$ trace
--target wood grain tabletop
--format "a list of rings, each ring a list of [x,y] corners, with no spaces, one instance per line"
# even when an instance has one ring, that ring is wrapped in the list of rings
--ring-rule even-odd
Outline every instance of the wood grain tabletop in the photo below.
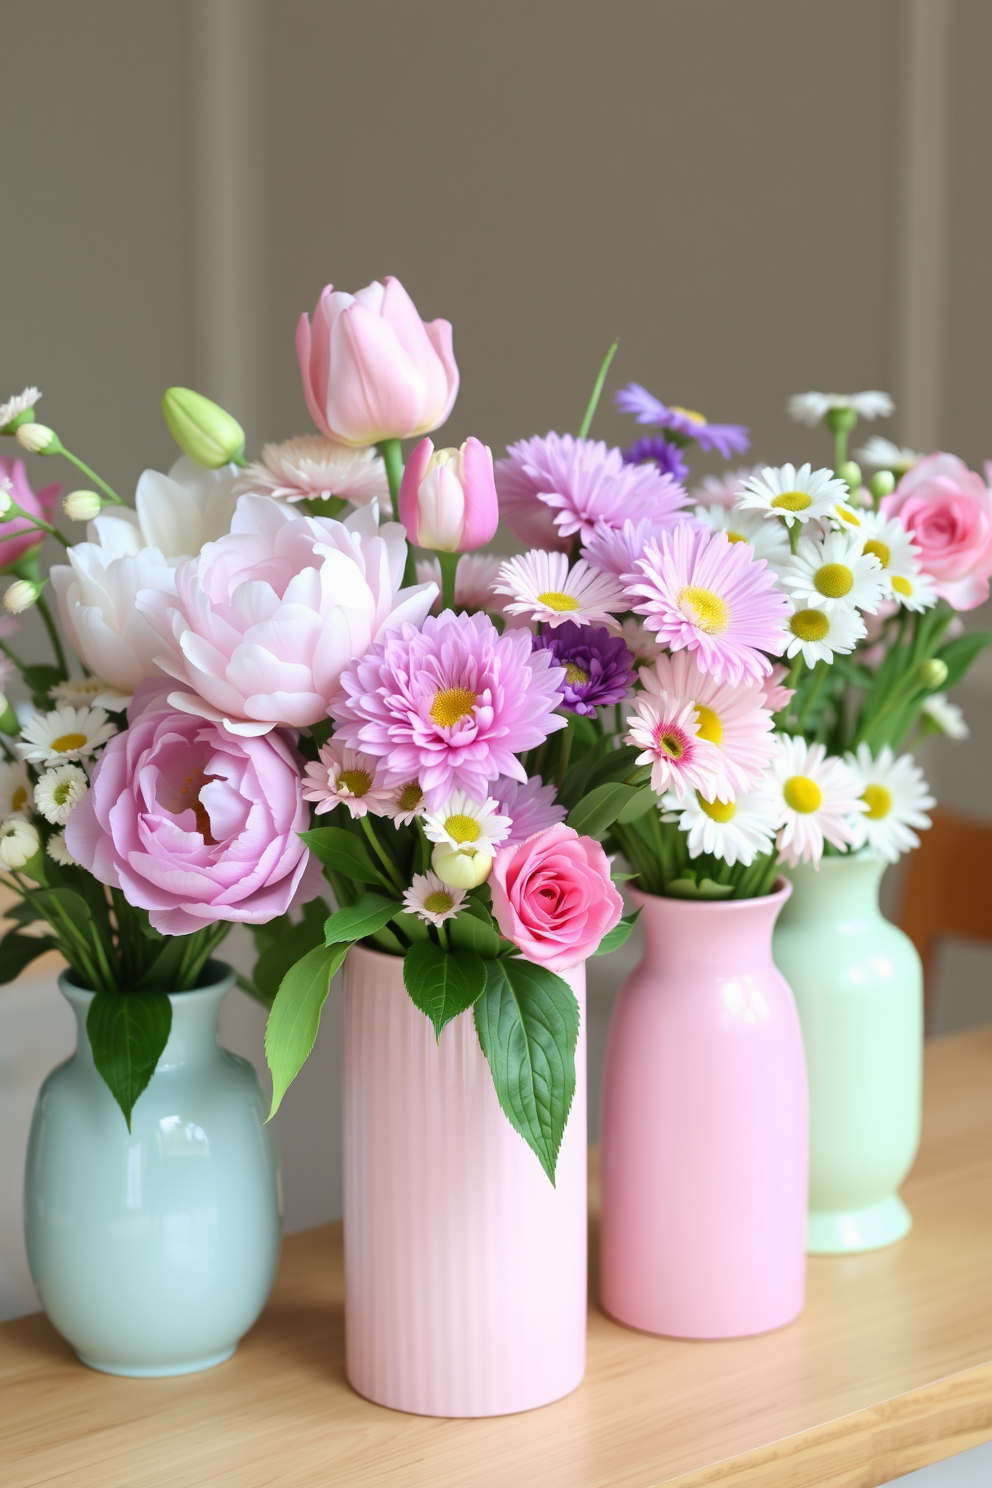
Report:
[[[924,1147],[903,1193],[914,1215],[914,1230],[902,1244],[869,1255],[809,1260],[807,1309],[799,1320],[776,1333],[745,1340],[697,1343],[650,1337],[619,1327],[591,1304],[587,1380],[570,1398],[527,1414],[478,1422],[412,1417],[373,1406],[351,1392],[343,1376],[342,1227],[333,1224],[287,1238],[275,1291],[267,1310],[230,1362],[203,1374],[155,1382],[106,1377],[82,1367],[40,1313],[0,1326],[0,1482],[4,1488],[255,1488],[401,1485],[405,1488],[645,1488],[718,1484],[770,1488],[868,1488],[992,1437],[992,1027],[935,1042],[926,1051]],[[593,1163],[592,1241],[595,1257],[596,1187]]]

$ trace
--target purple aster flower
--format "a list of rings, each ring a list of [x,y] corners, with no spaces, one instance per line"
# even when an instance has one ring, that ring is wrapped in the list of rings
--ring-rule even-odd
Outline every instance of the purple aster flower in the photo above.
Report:
[[[509,446],[507,459],[496,462],[495,477],[503,517],[517,537],[533,546],[566,550],[577,532],[585,543],[595,533],[620,527],[625,519],[647,519],[662,523],[688,504],[687,492],[669,475],[661,473],[655,464],[625,465],[621,451],[604,443],[551,433]]]
[[[659,436],[643,436],[622,452],[625,464],[636,464],[653,462],[662,473],[669,474],[675,480],[684,481],[689,473],[689,468],[683,457],[679,447]]]
[[[605,627],[581,627],[567,621],[552,632],[546,632],[534,640],[535,652],[545,648],[565,671],[563,708],[587,716],[594,716],[597,707],[617,703],[623,699],[634,679],[634,658],[622,637],[613,637]]]
[[[500,815],[509,817],[512,823],[510,833],[501,845],[505,847],[514,846],[564,820],[567,813],[564,807],[555,802],[556,788],[553,783],[544,785],[540,776],[531,776],[524,784],[503,777],[491,787],[490,794],[497,802]]]
[[[561,702],[564,673],[549,650],[533,651],[530,631],[512,628],[501,636],[487,614],[464,615],[446,611],[438,617],[428,617],[421,632],[409,625],[389,634],[341,674],[342,689],[328,711],[338,724],[335,737],[344,745],[381,759],[384,786],[402,786],[418,778],[430,810],[438,809],[455,788],[483,802],[490,793],[490,783],[502,775],[524,782],[527,778],[516,754],[542,744],[549,734],[565,726],[565,720],[554,712]]]
[[[621,411],[632,415],[638,423],[666,429],[680,438],[695,441],[704,452],[715,448],[725,459],[730,459],[733,452],[743,453],[750,446],[747,430],[744,426],[712,424],[703,415],[676,405],[667,406],[638,384],[633,383],[615,394],[615,401]]]

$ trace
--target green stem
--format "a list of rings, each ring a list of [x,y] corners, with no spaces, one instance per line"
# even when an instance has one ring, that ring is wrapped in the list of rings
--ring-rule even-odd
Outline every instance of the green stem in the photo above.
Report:
[[[797,726],[801,732],[812,706],[827,675],[828,664],[821,659],[817,664],[814,679],[806,697],[803,702],[798,715]]]
[[[399,491],[404,469],[404,465],[400,440],[396,438],[381,440],[377,447],[384,461],[393,509],[393,519],[399,522]]]
[[[578,437],[582,439],[586,438],[598,405],[608,371],[619,344],[618,340],[614,340],[609,349],[602,363],[594,385],[593,390],[578,432]]]
[[[363,830],[373,849],[385,868],[392,887],[402,896],[404,887],[398,876],[398,869],[394,861],[385,851],[379,841],[367,814],[360,818]]]
[[[573,738],[573,731],[570,727],[565,730],[561,745],[556,774],[556,783],[558,790],[562,788],[567,773]]]
[[[63,680],[67,679],[68,671],[66,659],[59,635],[43,595],[39,595],[36,604],[49,636]]]
[[[835,471],[839,471],[848,458],[848,430],[838,428],[835,432]]]
[[[42,519],[34,516],[24,510],[13,501],[0,522],[5,522],[16,519],[22,519],[38,530],[54,537],[61,542],[64,547],[68,548],[72,545],[59,530]]]
[[[791,552],[794,556],[797,551],[799,539],[801,534],[800,523],[798,521],[787,524],[788,534]]]
[[[107,497],[113,504],[124,505],[122,498],[86,464],[62,444],[58,452],[85,474]]]
[[[441,610],[455,610],[455,593],[456,575],[460,554],[448,552],[438,552],[437,555],[440,565],[442,579]]]

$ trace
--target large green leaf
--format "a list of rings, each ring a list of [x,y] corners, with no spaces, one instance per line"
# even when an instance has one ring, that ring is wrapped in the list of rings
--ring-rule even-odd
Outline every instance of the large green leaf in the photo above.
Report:
[[[955,638],[942,647],[936,654],[948,666],[948,675],[940,690],[947,691],[961,681],[977,656],[992,640],[992,632],[972,632]]]
[[[53,938],[46,936],[27,936],[12,928],[0,940],[0,984],[6,984],[12,981],[35,959],[48,950],[57,948],[57,943]]]
[[[338,910],[327,918],[324,927],[324,944],[329,946],[345,942],[355,942],[378,931],[403,909],[402,903],[373,892],[364,892],[355,904]]]
[[[131,992],[98,992],[94,997],[87,1016],[87,1031],[96,1067],[120,1106],[130,1132],[132,1108],[149,1082],[168,1039],[171,1027],[172,1011],[168,996],[161,993]]]
[[[579,833],[596,838],[606,832],[629,803],[640,794],[639,788],[614,781],[599,785],[581,799],[569,813],[565,822]]]
[[[594,955],[606,955],[620,948],[627,940],[640,914],[639,909],[626,916],[622,917],[616,926],[603,937]]]
[[[482,992],[486,983],[486,970],[481,957],[471,949],[447,951],[430,941],[411,946],[404,960],[404,983],[412,1001],[433,1023],[438,1041],[445,1025],[473,1004]]]
[[[486,987],[475,1005],[474,1015],[481,1046],[490,1066],[497,1095],[506,1117],[535,1153],[553,1184],[557,1159],[575,1088],[575,1055],[579,1026],[579,1006],[567,983],[549,971],[518,957],[486,961]]]
[[[328,826],[309,830],[300,834],[301,838],[324,866],[346,877],[362,883],[385,884],[384,876],[375,866],[362,840],[346,829]]]
[[[500,938],[491,918],[480,904],[473,906],[470,900],[456,917],[446,922],[446,931],[454,948],[472,950],[484,957],[497,957],[500,950]]]
[[[296,924],[290,923],[287,918],[279,936],[267,943],[256,961],[253,973],[253,995],[267,1006],[271,1007],[284,977],[291,967],[311,950],[324,944],[324,922],[327,917],[327,905],[319,898],[304,906],[302,921]]]
[[[312,1050],[319,1028],[321,1012],[329,990],[331,979],[343,961],[350,946],[346,943],[329,947],[318,946],[302,957],[284,976],[272,1006],[265,1033],[265,1053],[274,1084],[269,1120],[276,1113],[287,1090]]]

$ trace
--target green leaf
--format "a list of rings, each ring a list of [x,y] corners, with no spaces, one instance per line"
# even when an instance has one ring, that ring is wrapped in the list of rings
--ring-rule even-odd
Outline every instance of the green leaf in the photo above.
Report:
[[[486,969],[480,956],[472,949],[445,950],[429,941],[412,946],[404,960],[404,983],[412,1001],[433,1023],[438,1041],[444,1027],[448,1022],[473,1004],[483,991],[486,983]]]
[[[347,877],[363,883],[384,884],[384,877],[374,865],[362,840],[346,829],[328,826],[309,830],[299,835],[324,866]]]
[[[292,966],[311,950],[324,945],[324,921],[327,915],[327,906],[321,898],[304,907],[302,922],[285,926],[280,937],[266,946],[256,962],[253,973],[254,995],[267,1006],[271,1008],[283,979]]]
[[[122,1110],[130,1132],[133,1107],[148,1084],[168,1040],[172,1019],[172,1009],[168,996],[161,993],[131,992],[97,992],[90,1006],[86,1025],[95,1065]]]
[[[974,632],[957,637],[944,645],[935,655],[948,666],[948,675],[940,690],[947,691],[960,682],[978,655],[992,640],[992,632]]]
[[[486,987],[475,1005],[474,1015],[481,1046],[490,1066],[497,1096],[507,1118],[536,1154],[553,1185],[557,1159],[575,1089],[575,1055],[579,1026],[579,1006],[567,983],[549,971],[518,957],[486,961]]]
[[[608,782],[598,786],[580,800],[569,813],[565,822],[579,833],[597,838],[609,828],[632,799],[640,794],[638,788],[619,782]]]
[[[354,905],[340,909],[328,917],[324,926],[324,944],[329,946],[345,942],[354,942],[372,934],[387,924],[394,916],[402,911],[402,902],[367,891],[361,895]]]
[[[57,948],[57,943],[53,938],[46,936],[27,936],[14,929],[7,932],[0,941],[0,985],[13,981],[35,959],[48,950]]]
[[[467,903],[456,917],[446,922],[446,930],[453,946],[459,949],[473,950],[483,957],[497,957],[500,949],[500,937],[494,926],[491,918],[487,913],[484,921],[481,916],[486,912],[479,905],[477,914]]]
[[[657,808],[660,799],[650,786],[644,786],[636,790],[623,807],[616,818],[617,822],[622,825],[631,823],[647,813],[651,808]]]
[[[41,664],[24,666],[20,669],[24,680],[32,692],[35,701],[49,708],[53,706],[49,699],[49,694],[52,687],[64,680],[63,672],[55,666]]]
[[[606,955],[620,948],[627,940],[640,914],[639,909],[629,915],[622,917],[616,926],[604,936],[593,955]]]
[[[396,914],[393,918],[395,924],[409,942],[414,943],[430,940],[428,925],[415,914],[404,911]]]
[[[286,1092],[312,1050],[319,1028],[321,1012],[329,990],[331,979],[344,960],[350,945],[340,944],[329,948],[319,945],[302,957],[284,976],[272,1006],[265,1033],[265,1051],[273,1082],[272,1102],[268,1120],[274,1116]]]
[[[666,894],[670,896],[689,899],[718,900],[730,898],[735,890],[733,884],[721,884],[705,876],[697,883],[694,878],[683,877],[669,882],[666,886]]]

